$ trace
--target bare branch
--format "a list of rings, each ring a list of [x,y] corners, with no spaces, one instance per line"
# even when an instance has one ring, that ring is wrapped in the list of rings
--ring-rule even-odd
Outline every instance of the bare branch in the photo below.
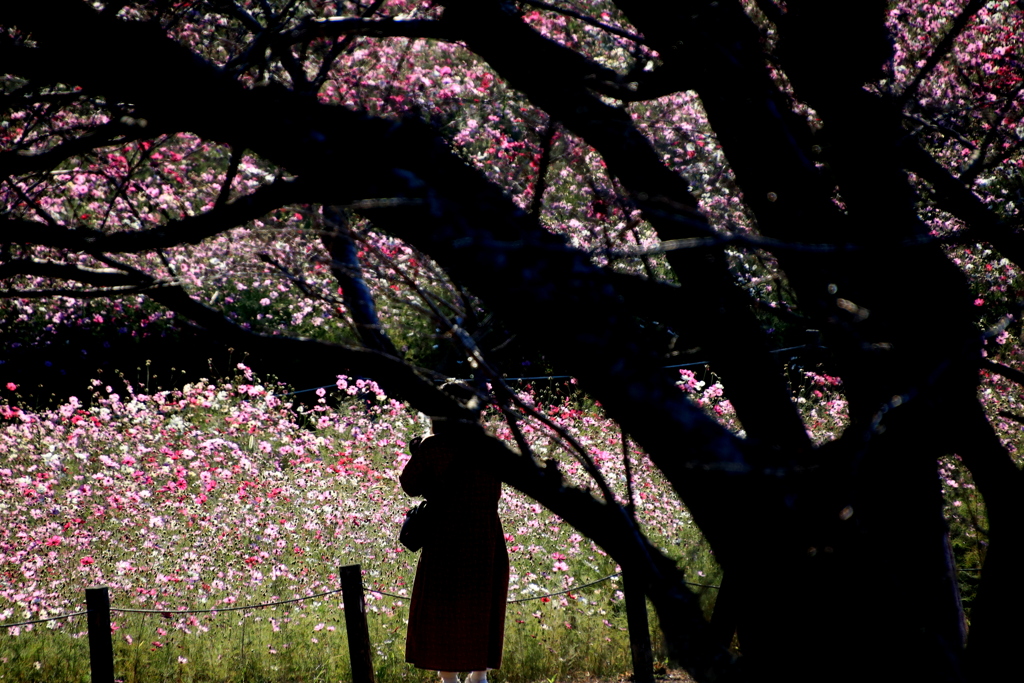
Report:
[[[353,320],[357,334],[365,346],[396,357],[402,357],[381,324],[372,295],[362,276],[362,270],[354,243],[348,229],[348,220],[344,213],[334,207],[324,206],[323,211],[323,218],[330,231],[321,234],[321,241],[331,258],[330,269],[341,288],[342,298]]]
[[[0,177],[23,175],[28,173],[50,170],[72,157],[81,155],[106,146],[119,145],[153,136],[154,132],[130,120],[126,123],[122,120],[99,126],[88,134],[66,141],[44,152],[33,154],[25,154],[20,151],[0,152]]]
[[[62,297],[85,300],[94,299],[109,299],[132,294],[140,294],[145,293],[151,288],[147,286],[117,286],[96,290],[84,290],[64,288],[19,290],[15,289],[0,290],[0,298],[11,299],[51,299],[55,297]]]
[[[1024,372],[986,358],[981,360],[980,367],[983,369],[1006,378],[1024,387]]]
[[[911,82],[900,96],[898,102],[901,108],[914,96],[924,79],[928,77],[941,60],[946,57],[956,40],[981,8],[985,6],[991,0],[971,0],[954,20],[950,29],[943,37],[931,53],[922,67]]]
[[[523,4],[577,19],[589,25],[600,29],[606,32],[626,39],[638,44],[642,44],[645,40],[642,36],[611,26],[589,16],[571,9],[557,6],[540,0],[517,0]]]
[[[1004,256],[1019,266],[1024,267],[1024,231],[1020,219],[1012,223],[999,218],[994,211],[928,153],[915,144],[908,144],[902,150],[906,166],[935,188],[935,202],[941,208],[959,218],[969,225],[980,240],[988,242]]]
[[[377,19],[330,17],[310,21],[297,28],[278,37],[274,43],[281,45],[292,45],[319,38],[333,38],[355,36],[390,37],[422,38],[450,42],[457,42],[462,40],[456,31],[443,20],[389,19]]]
[[[919,124],[931,130],[933,130],[947,137],[955,140],[969,149],[975,150],[977,147],[973,142],[954,130],[946,126],[932,122],[919,115],[908,113],[903,113],[904,118]]]
[[[0,263],[0,279],[26,275],[79,282],[100,287],[125,287],[154,286],[158,284],[155,279],[138,271],[132,274],[112,268],[94,268],[31,258],[29,259],[18,259]]]
[[[549,119],[540,135],[541,145],[541,156],[536,179],[533,188],[533,194],[529,210],[532,215],[539,216],[543,201],[543,196],[547,188],[547,174],[551,158],[552,146],[556,130],[555,122]]]
[[[571,68],[578,54],[543,37],[503,9],[499,1],[471,2],[464,0],[444,0],[446,21],[455,22],[464,34],[467,47],[486,60],[501,77],[601,154],[609,171],[633,197],[663,241],[712,234],[707,217],[700,212],[687,180],[664,165],[660,155],[636,126],[627,112],[607,105],[587,87],[587,80],[577,81]],[[748,433],[758,438],[781,439],[796,450],[810,448],[806,431],[768,352],[761,326],[751,312],[747,293],[737,288],[721,251],[698,255],[678,251],[670,254],[668,260],[679,280],[689,287],[712,294],[708,297],[691,298],[671,310],[682,317],[667,321],[680,330],[688,326],[680,313],[685,309],[709,323],[698,329],[727,382],[732,378],[736,387],[733,402]],[[730,350],[740,340],[760,340],[761,346],[746,344],[743,352]],[[758,387],[747,394],[742,387]]]
[[[1024,425],[1024,416],[1017,415],[1008,411],[999,411],[998,414],[1000,416],[1011,420],[1020,424]]]
[[[196,244],[212,236],[243,225],[248,221],[259,218],[280,207],[301,201],[305,194],[305,186],[300,182],[281,179],[196,216],[169,222],[161,226],[139,231],[106,233],[86,227],[65,228],[55,224],[49,225],[21,219],[0,220],[0,241],[68,249],[74,252],[99,253],[139,253],[186,244]]]
[[[1024,587],[1020,586],[1018,569],[1024,561],[1024,552],[1020,540],[1024,535],[1024,512],[1019,504],[1024,475],[1000,440],[978,403],[972,400],[962,411],[953,447],[971,472],[979,491],[984,497],[989,525],[989,538],[978,592],[972,607],[970,638],[967,645],[967,654],[977,672],[991,675],[977,675],[977,681],[999,675],[989,664],[1003,648],[1011,646],[1014,638],[1013,631],[1007,632],[997,615],[1008,609],[1015,613],[1024,607]]]
[[[345,36],[343,40],[335,42],[328,53],[324,58],[321,64],[317,74],[312,81],[312,86],[318,92],[325,82],[329,74],[334,61],[342,54],[352,48],[355,38],[353,34]],[[383,4],[385,0],[374,0],[360,15],[359,19],[366,19],[374,15]]]
[[[229,164],[217,198],[215,202],[215,207],[220,207],[226,204],[230,196],[231,190],[231,186],[237,174],[238,170],[244,150],[237,146],[232,149]]]

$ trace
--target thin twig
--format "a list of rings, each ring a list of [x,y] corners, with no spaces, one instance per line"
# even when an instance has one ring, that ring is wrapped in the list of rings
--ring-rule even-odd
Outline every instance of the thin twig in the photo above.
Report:
[[[628,31],[611,26],[589,16],[571,9],[556,6],[549,3],[538,0],[518,0],[523,4],[577,19],[589,25],[639,44],[645,43],[644,38],[640,35],[628,32]]]
[[[989,0],[970,0],[961,13],[954,19],[952,27],[943,37],[929,56],[924,65],[916,75],[910,84],[899,97],[898,104],[901,109],[916,92],[923,81],[935,68],[938,64],[951,50],[954,42],[965,29],[977,12],[989,2]]]

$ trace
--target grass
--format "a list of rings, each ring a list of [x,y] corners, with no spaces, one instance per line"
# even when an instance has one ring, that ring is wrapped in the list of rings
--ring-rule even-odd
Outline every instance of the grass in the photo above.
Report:
[[[317,594],[338,588],[337,567],[358,562],[363,569],[373,659],[377,683],[433,681],[437,674],[416,669],[403,661],[408,600],[379,594],[408,595],[418,558],[395,541],[408,499],[397,485],[409,438],[423,430],[421,419],[368,386],[339,390],[311,409],[287,405],[285,388],[262,386],[256,378],[241,376],[230,382],[195,381],[179,390],[146,394],[139,388],[123,397],[99,384],[87,408],[73,402],[12,417],[0,424],[0,513],[12,522],[0,534],[0,625],[82,610],[85,587],[107,585],[113,607],[166,610],[155,614],[113,612],[115,678],[126,683],[185,682],[351,681],[341,593],[258,609],[190,615],[171,614],[176,610],[237,607]],[[489,676],[496,683],[525,683],[583,677],[615,678],[631,669],[624,605],[618,577],[581,587],[616,572],[616,564],[596,546],[532,501],[506,488],[500,507],[511,559],[510,599],[533,598],[508,606],[503,667]],[[0,681],[62,683],[90,680],[85,617],[5,629],[0,644]],[[637,516],[651,538],[688,568],[694,581],[715,583],[716,566],[687,513],[654,470],[636,456]],[[571,430],[618,489],[624,489],[619,431],[597,412],[582,412],[565,405],[545,410]],[[539,429],[530,435],[545,457],[563,457]],[[568,457],[562,465],[567,477],[583,475]],[[572,593],[539,599],[569,588]]]

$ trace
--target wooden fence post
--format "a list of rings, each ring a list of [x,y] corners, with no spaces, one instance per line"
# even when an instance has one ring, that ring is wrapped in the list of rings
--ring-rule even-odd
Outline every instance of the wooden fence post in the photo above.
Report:
[[[108,588],[104,587],[86,588],[86,596],[88,636],[90,656],[91,678],[92,683],[114,683],[113,653],[111,632],[110,607]]]
[[[365,604],[360,564],[344,566],[340,568],[340,575],[349,648],[353,683],[374,683],[374,676],[365,608]]]
[[[627,620],[634,674],[633,683],[653,683],[654,679],[652,647],[650,637],[646,598],[645,592],[640,584],[635,582],[631,575],[624,571],[622,575],[623,579],[623,592],[625,597]]]

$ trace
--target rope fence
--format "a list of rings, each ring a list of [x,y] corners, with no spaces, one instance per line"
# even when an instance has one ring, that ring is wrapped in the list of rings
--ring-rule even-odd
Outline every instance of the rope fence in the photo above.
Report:
[[[110,607],[110,612],[170,615],[201,614],[206,613],[213,614],[258,609],[310,600],[342,592],[342,589],[335,589],[330,591],[289,599],[249,605],[218,608],[177,610]],[[622,575],[622,572],[615,572],[599,579],[563,590],[536,596],[508,600],[506,604],[515,604],[555,597],[584,589]],[[85,610],[34,620],[11,623],[0,622],[0,628],[12,628],[70,619],[79,616],[87,615],[90,611]],[[381,590],[367,589],[366,593],[375,594],[408,601],[410,596],[397,594]],[[683,585],[703,588],[722,589],[721,585],[682,581]],[[979,572],[982,568],[958,568],[958,572]]]
[[[89,614],[89,610],[85,610],[57,616],[9,624],[5,623],[0,624],[3,628],[13,628],[44,623],[52,621],[64,620],[79,616],[85,615]]]
[[[375,683],[366,613],[365,598],[368,593],[406,600],[410,597],[363,587],[361,565],[347,565],[340,568],[341,588],[309,595],[257,604],[220,608],[175,610],[157,609],[121,608],[110,606],[108,587],[94,587],[85,589],[87,609],[51,617],[12,623],[0,623],[0,627],[11,629],[87,615],[91,680],[95,683],[115,683],[111,613],[159,614],[165,616],[243,611],[296,603],[342,593],[353,683]],[[581,585],[536,596],[507,600],[507,604],[518,604],[535,600],[544,600],[582,590],[618,577],[622,578],[627,620],[635,683],[653,683],[653,659],[647,615],[646,595],[641,586],[619,571]],[[722,590],[722,585],[682,582],[686,585]],[[963,568],[958,571],[976,571],[981,568]],[[718,616],[717,612],[712,618],[713,629]]]
[[[110,607],[111,611],[123,613],[159,614],[163,615],[215,613],[262,609],[260,608],[294,603],[326,596],[340,592],[342,592],[342,588],[311,595],[253,605],[236,606],[221,608],[174,610],[125,608]]]
[[[111,613],[159,614],[165,616],[191,614],[215,614],[221,612],[253,610],[321,598],[341,592],[353,683],[375,683],[365,601],[367,593],[409,600],[406,596],[363,588],[361,565],[348,565],[340,568],[341,588],[311,595],[250,605],[220,608],[172,610],[160,609],[120,608],[111,606],[108,587],[92,587],[85,590],[86,610],[40,619],[0,624],[9,629],[87,615],[90,669],[92,683],[115,683]],[[637,683],[653,683],[653,678],[649,678],[652,668],[646,664],[651,658],[650,636],[647,625],[646,598],[642,592],[629,591],[627,582],[623,586],[627,605],[627,621]],[[561,591],[507,601],[512,604],[554,597],[596,585],[622,575],[621,571],[593,581]],[[637,653],[645,653],[647,659],[636,660]],[[642,619],[630,612],[640,613],[636,610],[642,611]],[[643,662],[638,669],[637,661]]]
[[[311,595],[250,605],[235,606],[219,608],[195,609],[151,609],[110,607],[110,612],[146,614],[156,614],[170,616],[192,614],[214,614],[238,611],[254,610],[320,598],[339,593],[344,589],[340,588]],[[599,579],[563,590],[540,595],[508,600],[507,605],[555,597],[584,589],[620,576],[623,572],[615,572]],[[88,614],[89,610],[85,610],[36,620],[13,623],[0,623],[1,628],[11,628],[67,619]],[[381,590],[366,589],[364,593],[381,595],[406,601],[410,600],[410,596],[397,594]],[[717,585],[683,582],[686,585],[708,588],[721,588]]]

